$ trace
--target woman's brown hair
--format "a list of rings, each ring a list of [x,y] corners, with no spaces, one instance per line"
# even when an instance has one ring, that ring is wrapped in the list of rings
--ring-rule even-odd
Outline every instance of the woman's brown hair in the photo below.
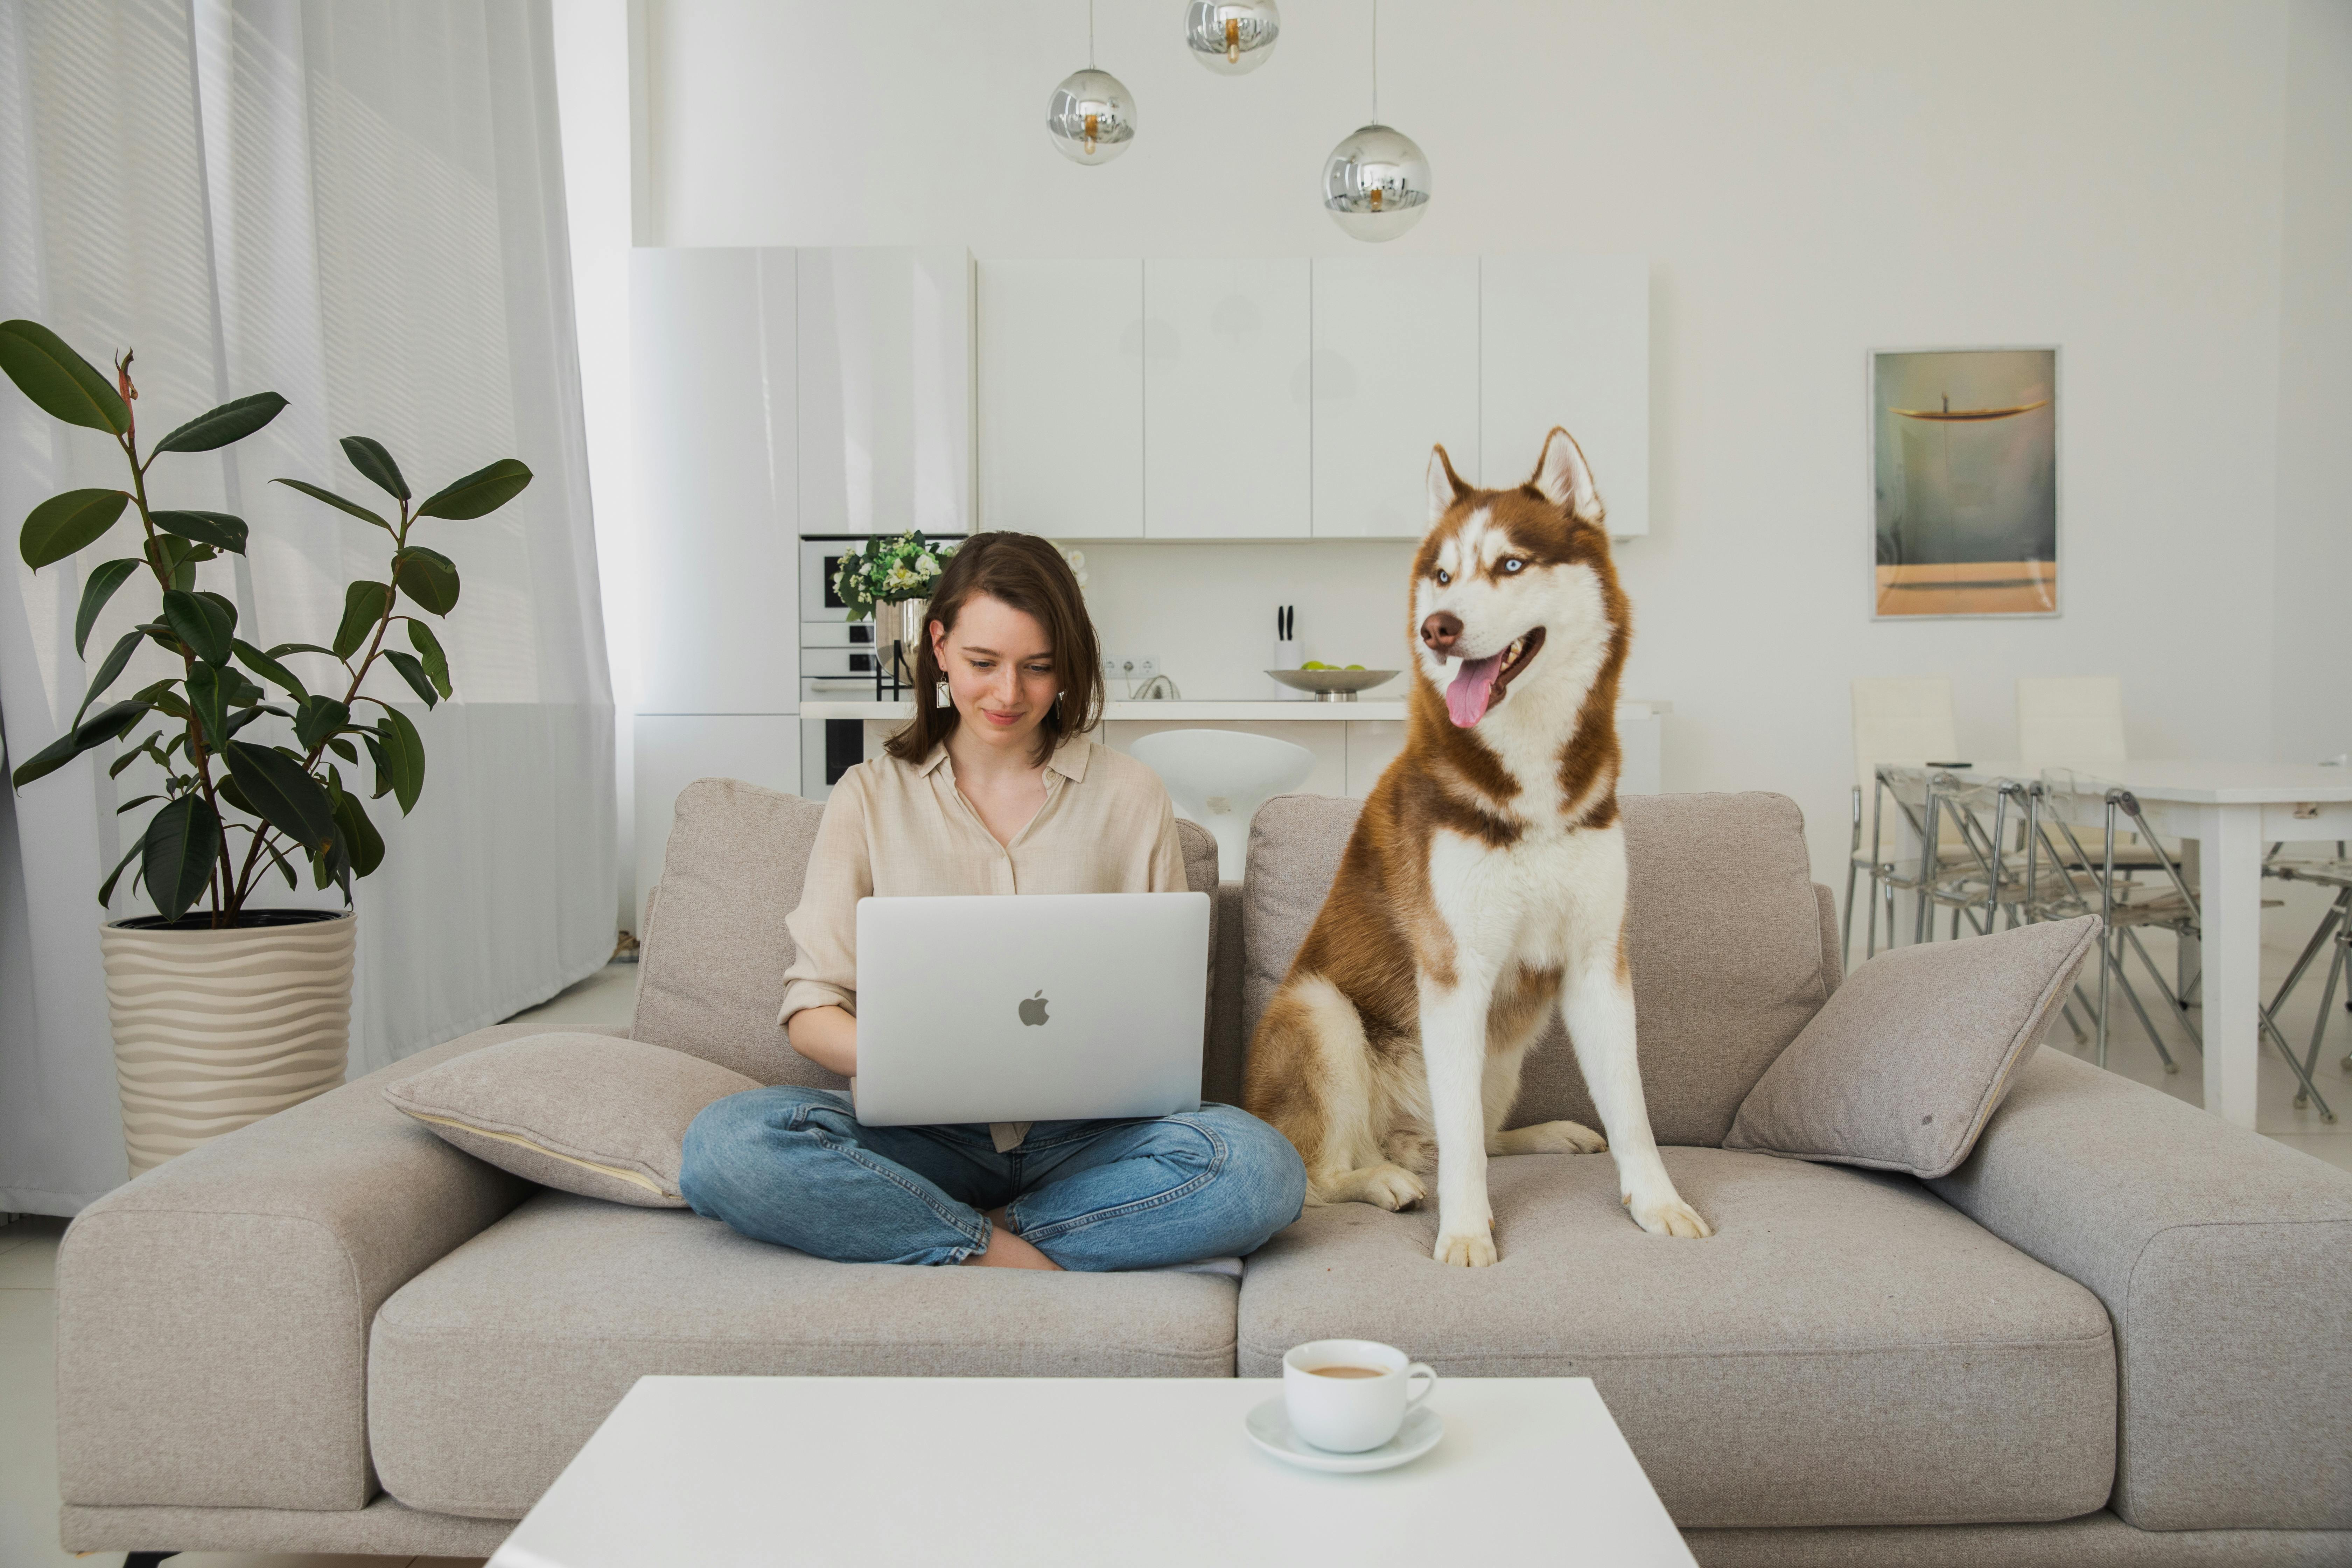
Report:
[[[1042,766],[1063,739],[1092,729],[1099,720],[1102,690],[1098,643],[1077,582],[1060,552],[1042,538],[1026,533],[994,531],[971,536],[950,556],[929,601],[928,620],[951,634],[961,607],[973,596],[985,595],[1034,618],[1050,643],[1059,696],[1036,727],[1032,761]],[[911,721],[887,742],[887,752],[901,762],[919,763],[958,727],[961,717],[956,707],[937,707],[934,696],[941,672],[927,623],[915,659],[915,699]]]

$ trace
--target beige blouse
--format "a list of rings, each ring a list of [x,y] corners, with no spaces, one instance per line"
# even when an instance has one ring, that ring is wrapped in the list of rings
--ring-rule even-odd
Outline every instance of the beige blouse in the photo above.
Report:
[[[885,755],[848,770],[829,796],[808,865],[802,902],[786,920],[797,953],[787,973],[779,1024],[803,1008],[835,1005],[856,1014],[856,905],[863,897],[1182,891],[1187,886],[1171,805],[1158,776],[1141,763],[1081,737],[1065,740],[1045,766],[1045,803],[1008,846],[998,842],[958,788],[944,744],[913,765]],[[999,1152],[1016,1146],[1026,1134],[1027,1122],[991,1126]]]

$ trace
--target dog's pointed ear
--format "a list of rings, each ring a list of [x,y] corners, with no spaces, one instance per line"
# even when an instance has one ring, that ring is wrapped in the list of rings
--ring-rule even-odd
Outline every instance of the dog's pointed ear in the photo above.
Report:
[[[1530,484],[1542,494],[1578,521],[1596,528],[1603,524],[1606,511],[1595,488],[1588,463],[1575,440],[1564,427],[1554,426],[1549,434]]]
[[[1470,488],[1455,474],[1444,447],[1441,444],[1433,446],[1427,471],[1427,483],[1432,522],[1437,521]]]

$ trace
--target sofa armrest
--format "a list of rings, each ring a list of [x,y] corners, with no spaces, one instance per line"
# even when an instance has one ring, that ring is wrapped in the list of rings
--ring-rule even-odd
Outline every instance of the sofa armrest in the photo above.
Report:
[[[473,1032],[190,1151],[98,1200],[76,1217],[60,1246],[56,1289],[59,1486],[67,1504],[205,1506],[335,1510],[362,1509],[378,1489],[366,1447],[364,1356],[371,1323],[381,1302],[402,1285],[519,1205],[530,1184],[456,1150],[383,1100],[385,1085],[499,1040],[544,1031],[544,1026],[504,1025]]]
[[[2352,1529],[2352,1337],[2344,1328],[2352,1304],[2352,1174],[2053,1049],[2035,1054],[1965,1164],[1928,1186],[1989,1230],[2096,1293],[2113,1320],[2118,1366],[2118,1454],[2114,1510],[2139,1529]]]

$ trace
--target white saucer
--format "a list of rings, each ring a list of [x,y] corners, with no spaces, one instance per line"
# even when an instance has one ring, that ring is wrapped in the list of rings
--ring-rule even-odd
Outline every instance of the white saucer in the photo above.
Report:
[[[1297,1436],[1290,1426],[1284,1399],[1277,1396],[1254,1407],[1244,1422],[1249,1437],[1259,1448],[1279,1459],[1302,1468],[1326,1472],[1356,1473],[1384,1470],[1405,1465],[1429,1452],[1444,1436],[1444,1422],[1425,1403],[1409,1410],[1396,1436],[1378,1447],[1358,1453],[1340,1453],[1315,1447]]]

